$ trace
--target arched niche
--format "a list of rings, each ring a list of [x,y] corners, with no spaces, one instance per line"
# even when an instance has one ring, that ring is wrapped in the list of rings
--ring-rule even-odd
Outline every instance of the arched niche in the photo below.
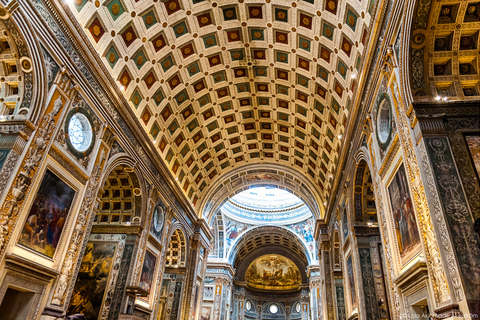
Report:
[[[377,223],[378,221],[375,203],[375,196],[374,194],[372,177],[368,166],[365,160],[362,159],[356,166],[354,181],[353,191],[354,211],[353,216],[355,224],[362,224]]]
[[[170,237],[169,243],[165,255],[165,267],[178,268],[184,268],[186,265],[186,258],[187,254],[186,249],[187,248],[186,244],[186,240],[184,232],[180,229],[176,229]]]
[[[134,170],[130,167],[126,165],[119,165],[112,169],[104,181],[103,186],[100,191],[100,197],[101,201],[97,210],[95,218],[95,224],[121,224],[125,225],[136,224],[140,224],[142,220],[142,191],[138,177]]]

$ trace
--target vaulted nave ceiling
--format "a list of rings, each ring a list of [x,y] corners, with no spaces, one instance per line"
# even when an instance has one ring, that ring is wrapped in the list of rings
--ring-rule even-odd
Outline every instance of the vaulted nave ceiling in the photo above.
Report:
[[[317,186],[325,201],[330,190],[341,145],[341,140],[354,97],[354,90],[361,65],[373,8],[373,1],[348,0],[300,1],[221,1],[183,0],[157,1],[113,0],[101,1],[73,0],[70,5],[72,10],[141,122],[191,202],[196,205],[214,181],[232,169],[257,161],[282,164],[295,169]]]

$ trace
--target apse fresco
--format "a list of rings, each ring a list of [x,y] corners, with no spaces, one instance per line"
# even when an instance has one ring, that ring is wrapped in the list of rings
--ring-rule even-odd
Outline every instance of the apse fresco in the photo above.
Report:
[[[313,236],[314,225],[314,221],[313,219],[309,219],[302,222],[296,224],[288,225],[286,227],[292,230],[300,236],[306,243],[308,247],[309,252],[315,252],[314,248],[315,242]]]
[[[28,216],[23,228],[19,241],[20,244],[44,255],[53,258],[68,216],[76,191],[48,169],[45,174],[29,212]]]
[[[152,283],[155,271],[156,262],[157,258],[153,253],[147,250],[145,254],[145,257],[142,271],[140,281],[140,287],[150,293]],[[143,297],[141,298],[147,300],[149,299],[149,295],[146,296],[148,297]]]
[[[102,307],[104,297],[104,293],[107,285],[112,263],[116,248],[116,244],[112,243],[95,243],[89,242],[86,249],[74,288],[67,314],[83,314],[87,320],[97,320]]]
[[[403,163],[398,170],[388,188],[390,197],[392,211],[394,219],[396,236],[399,249],[402,260],[407,261],[419,249],[420,243],[420,238],[416,222],[412,199],[408,188],[406,172]]]
[[[479,177],[480,177],[480,135],[474,135],[472,136],[465,136],[466,141],[475,167]]]
[[[299,270],[295,264],[289,259],[280,255],[271,254],[269,255],[264,255],[254,260],[249,266],[246,272],[245,279],[248,286],[255,288],[269,290],[288,290],[297,289],[301,283],[301,278]]]
[[[248,229],[250,225],[232,220],[228,219],[225,219],[225,228],[226,236],[227,250],[232,244],[238,236]]]

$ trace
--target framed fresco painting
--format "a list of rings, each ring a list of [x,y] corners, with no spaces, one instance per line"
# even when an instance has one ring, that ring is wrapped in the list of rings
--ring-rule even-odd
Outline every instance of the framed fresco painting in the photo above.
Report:
[[[352,309],[355,309],[357,305],[357,300],[355,284],[354,268],[353,267],[352,255],[349,255],[347,259],[347,272],[350,295],[350,298]]]
[[[248,287],[259,289],[272,290],[286,290],[297,289],[300,285],[302,281],[298,267],[289,259],[283,256],[275,254],[271,254],[269,255],[264,255],[257,258],[249,265],[245,274],[245,280]]]
[[[109,278],[115,259],[115,252],[117,247],[117,243],[105,242],[88,242],[86,250],[84,254],[69,306],[66,314],[83,314],[87,320],[97,320],[101,312],[106,289],[109,282]]]
[[[410,193],[407,181],[407,177],[404,165],[402,162],[387,188],[389,193],[394,225],[394,231],[402,263],[404,264],[419,252],[421,247],[420,236],[416,220],[413,204],[413,200]]]
[[[161,243],[163,228],[164,228],[166,213],[166,206],[162,200],[160,200],[155,207],[153,211],[152,217],[150,225],[150,234],[159,242],[157,243]]]
[[[22,229],[18,242],[22,246],[47,257],[53,259],[58,245],[76,196],[77,190],[67,183],[49,168],[47,168],[33,200]]]
[[[480,134],[466,134],[465,137],[466,143],[471,156],[474,167],[475,168],[478,175],[478,178],[480,178]]]
[[[141,300],[149,301],[153,280],[155,276],[156,265],[157,261],[157,256],[149,250],[147,249],[145,253],[145,256],[141,274],[139,286],[148,292],[148,295],[145,297],[140,297]]]

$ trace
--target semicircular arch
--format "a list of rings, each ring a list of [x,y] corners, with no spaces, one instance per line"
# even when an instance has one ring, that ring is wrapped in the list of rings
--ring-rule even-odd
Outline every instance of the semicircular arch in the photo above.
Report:
[[[230,198],[236,194],[255,186],[272,186],[289,191],[304,201],[316,219],[319,219],[324,216],[324,212],[323,199],[312,182],[295,172],[296,171],[282,165],[252,164],[237,169],[224,176],[223,181],[218,181],[210,187],[201,203],[200,208],[203,217],[209,222],[217,210]]]

